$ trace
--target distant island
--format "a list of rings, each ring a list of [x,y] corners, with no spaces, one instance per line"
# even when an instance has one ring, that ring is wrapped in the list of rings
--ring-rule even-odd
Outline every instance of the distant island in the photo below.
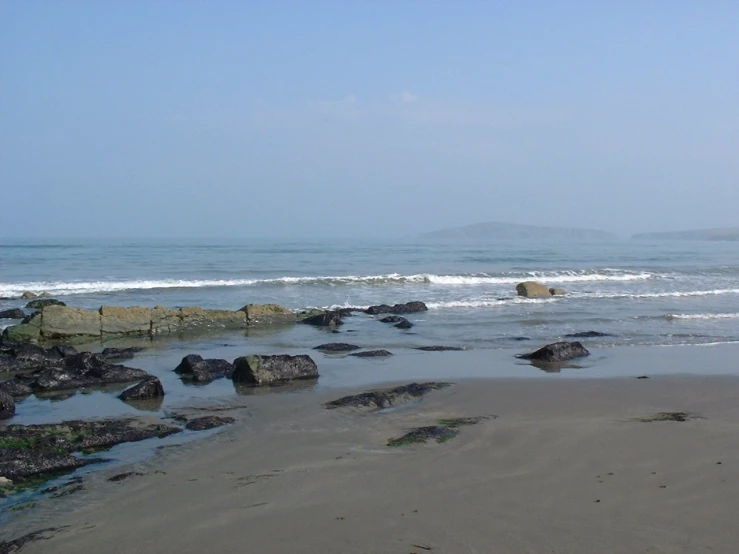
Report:
[[[419,235],[423,238],[438,239],[532,239],[541,240],[545,239],[564,240],[614,240],[618,238],[614,235],[604,231],[588,229],[537,226],[498,222],[487,222],[452,228],[443,229]]]
[[[696,230],[671,232],[642,233],[633,235],[631,239],[638,240],[691,240],[714,241],[739,241],[739,228],[720,228],[716,229]]]

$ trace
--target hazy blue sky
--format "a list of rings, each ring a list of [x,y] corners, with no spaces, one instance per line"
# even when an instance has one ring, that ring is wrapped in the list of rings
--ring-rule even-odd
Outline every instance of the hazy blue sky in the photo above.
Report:
[[[322,2],[0,1],[0,183],[3,201],[0,236],[395,236],[490,220],[599,228],[623,233],[739,225],[739,1],[539,2],[366,1]]]

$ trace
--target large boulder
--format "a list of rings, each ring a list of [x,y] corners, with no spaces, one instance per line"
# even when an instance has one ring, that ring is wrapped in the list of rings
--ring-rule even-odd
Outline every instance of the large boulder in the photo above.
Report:
[[[546,286],[533,281],[528,281],[517,284],[516,291],[519,296],[531,298],[544,297],[551,297],[552,294]]]
[[[41,329],[36,326],[28,324],[21,324],[19,325],[9,326],[4,329],[2,335],[4,339],[9,341],[30,342],[36,342],[40,340],[41,336]]]
[[[385,304],[371,306],[363,311],[366,313],[371,315],[384,314],[403,314],[423,312],[428,310],[428,307],[423,302],[417,301],[412,301],[404,304],[396,304],[392,306]]]
[[[22,309],[18,308],[8,309],[9,310],[0,311],[0,319],[22,319],[26,317],[26,315]]]
[[[101,336],[101,316],[99,311],[94,311],[62,306],[50,306],[43,309],[41,323],[41,333],[44,338],[65,338],[75,336]]]
[[[39,296],[38,295],[34,293],[29,291],[26,291],[21,294],[21,299],[31,299],[36,298]]]
[[[8,419],[12,417],[15,413],[15,403],[14,399],[11,395],[4,391],[0,389],[0,420],[4,419]]]
[[[313,379],[319,376],[318,369],[311,357],[307,355],[299,355],[295,356],[287,355],[266,356],[257,355],[237,358],[234,362],[233,381],[265,385],[299,379]]]
[[[301,320],[301,323],[321,327],[335,327],[343,324],[340,313],[336,311],[326,311],[317,314],[308,316]]]
[[[101,324],[101,332],[104,334],[123,334],[146,335],[150,334],[151,330],[152,310],[148,308],[135,306],[131,307],[103,306],[100,308]]]
[[[121,400],[125,401],[148,400],[163,397],[165,393],[162,385],[159,379],[155,376],[151,376],[123,392],[118,396]]]
[[[42,309],[49,306],[56,305],[63,306],[67,306],[64,302],[51,298],[38,298],[31,301],[27,303],[25,307],[29,309]]]
[[[277,304],[247,304],[238,311],[245,312],[248,325],[274,325],[295,323],[297,319],[296,314],[287,308]]]
[[[196,383],[206,384],[223,377],[231,378],[234,371],[234,365],[223,359],[204,359],[195,353],[184,357],[179,365],[175,368],[175,372],[191,380]]]
[[[531,353],[518,355],[516,357],[522,359],[552,363],[564,362],[573,359],[590,355],[588,350],[578,341],[568,342],[564,341],[547,345]]]

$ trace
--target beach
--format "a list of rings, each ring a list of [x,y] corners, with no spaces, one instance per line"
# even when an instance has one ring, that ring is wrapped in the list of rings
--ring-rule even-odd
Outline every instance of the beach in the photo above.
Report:
[[[97,472],[86,479],[85,490],[64,501],[41,501],[34,514],[10,522],[14,534],[51,527],[60,529],[47,540],[27,544],[23,552],[264,552],[451,553],[734,552],[739,533],[733,518],[739,503],[739,438],[737,434],[739,381],[734,377],[671,376],[646,379],[498,380],[464,380],[391,410],[371,411],[355,408],[326,409],[323,404],[353,390],[307,394],[253,395],[219,413],[234,415],[239,422],[215,436],[176,447],[162,449],[150,460],[125,469],[137,473],[119,482],[107,481],[122,469]],[[475,425],[459,427],[459,435],[445,442],[389,447],[387,441],[415,427],[432,425],[440,419],[487,416]],[[641,421],[662,412],[685,412],[688,421]]]

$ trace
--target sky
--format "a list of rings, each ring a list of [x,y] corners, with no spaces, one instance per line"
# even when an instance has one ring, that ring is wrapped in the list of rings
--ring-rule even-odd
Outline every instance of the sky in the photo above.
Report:
[[[601,229],[625,235],[638,232],[739,226],[739,2],[665,0],[596,2],[570,1],[252,1],[0,1],[0,237],[401,237],[442,228],[491,221]]]

